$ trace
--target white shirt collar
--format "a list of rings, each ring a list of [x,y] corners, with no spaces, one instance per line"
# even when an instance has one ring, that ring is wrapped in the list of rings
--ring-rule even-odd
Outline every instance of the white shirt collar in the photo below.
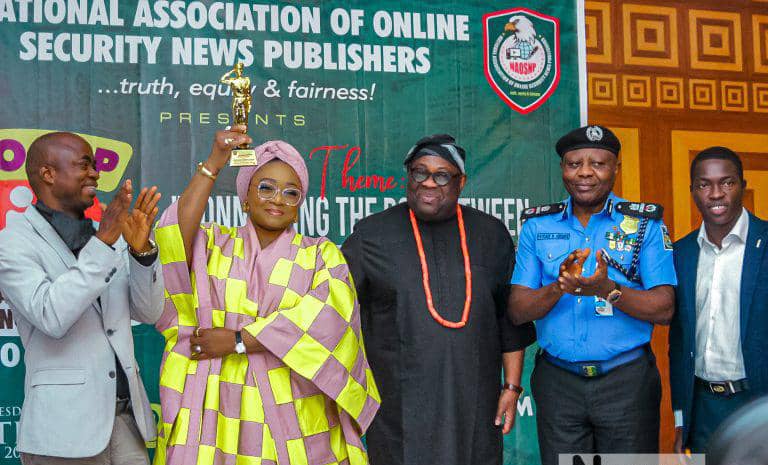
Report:
[[[746,208],[742,207],[742,212],[737,222],[731,230],[722,241],[723,248],[735,240],[739,240],[743,243],[746,243],[749,223],[749,216]],[[718,248],[708,239],[704,222],[702,222],[697,239],[700,249],[704,242],[716,249]]]

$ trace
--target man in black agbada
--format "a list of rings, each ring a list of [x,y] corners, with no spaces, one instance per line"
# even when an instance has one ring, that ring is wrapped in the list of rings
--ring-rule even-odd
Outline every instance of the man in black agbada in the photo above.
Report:
[[[438,135],[422,138],[409,152],[404,163],[408,170],[407,202],[362,220],[342,247],[357,287],[367,354],[382,395],[382,406],[367,434],[370,462],[375,465],[440,465],[502,464],[502,434],[510,431],[514,421],[525,347],[535,340],[534,326],[514,327],[506,315],[508,287],[514,263],[514,246],[508,231],[500,221],[471,207],[459,207],[458,199],[467,179],[464,168],[465,152],[449,135]],[[499,382],[503,364],[504,383]]]

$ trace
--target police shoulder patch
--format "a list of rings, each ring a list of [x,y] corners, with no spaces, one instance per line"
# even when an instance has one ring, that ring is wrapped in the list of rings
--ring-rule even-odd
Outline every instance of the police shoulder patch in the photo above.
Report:
[[[531,218],[548,215],[561,212],[565,210],[566,204],[562,202],[528,208],[524,210],[521,216],[521,220],[524,221]]]
[[[659,204],[651,203],[620,202],[615,205],[616,210],[620,213],[630,216],[641,218],[656,219],[654,220],[662,219],[663,215],[663,206]]]

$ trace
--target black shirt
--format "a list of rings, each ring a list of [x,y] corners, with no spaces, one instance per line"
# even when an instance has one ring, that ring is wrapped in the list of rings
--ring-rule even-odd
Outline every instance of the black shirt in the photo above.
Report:
[[[431,317],[427,307],[421,267],[407,206],[402,204],[362,220],[342,247],[354,280],[360,304],[362,329],[368,358],[382,397],[381,407],[367,434],[368,453],[372,464],[419,465],[430,463],[445,465],[500,465],[502,460],[502,429],[493,426],[501,384],[502,354],[522,349],[536,340],[533,324],[514,326],[507,316],[507,300],[514,261],[514,246],[508,230],[498,219],[469,207],[462,207],[472,274],[472,300],[469,318],[464,328],[452,329],[442,326]],[[430,278],[430,286],[435,309],[446,320],[460,322],[465,302],[465,274],[457,217],[438,222],[418,222]]]

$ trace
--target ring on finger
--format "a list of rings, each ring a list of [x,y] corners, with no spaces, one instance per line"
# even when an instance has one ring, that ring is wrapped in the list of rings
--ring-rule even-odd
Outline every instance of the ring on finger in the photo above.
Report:
[[[196,337],[200,337],[200,336],[199,332],[201,328],[199,327],[195,329],[194,334]]]
[[[202,353],[202,347],[199,345],[197,344],[192,346],[192,353],[198,355]]]
[[[225,138],[224,140],[224,144],[228,146],[232,143],[234,139],[230,138]]]

